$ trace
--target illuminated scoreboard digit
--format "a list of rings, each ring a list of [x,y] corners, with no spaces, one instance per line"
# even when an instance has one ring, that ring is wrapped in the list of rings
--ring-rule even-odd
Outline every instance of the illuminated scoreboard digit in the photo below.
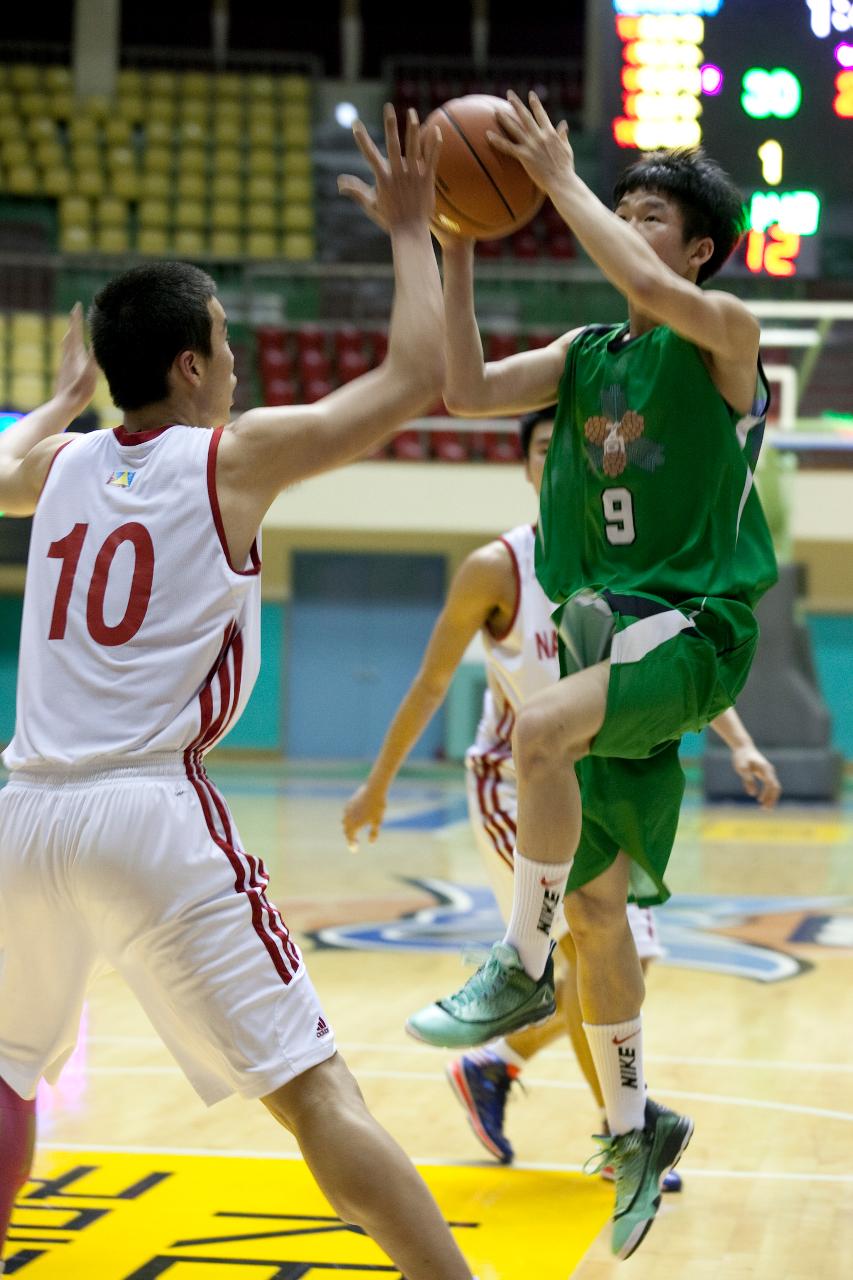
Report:
[[[606,26],[602,72],[610,140],[604,165],[608,181],[636,154],[661,148],[701,145],[728,170],[745,194],[750,230],[728,271],[780,277],[817,275],[819,267],[818,244],[827,234],[850,235],[853,210],[853,0],[610,0],[601,17]]]

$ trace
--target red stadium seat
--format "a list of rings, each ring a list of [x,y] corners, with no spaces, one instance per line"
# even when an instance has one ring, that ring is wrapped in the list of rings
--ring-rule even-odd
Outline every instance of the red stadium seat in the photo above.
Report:
[[[299,363],[302,380],[308,382],[315,379],[329,380],[331,372],[331,364],[329,358],[324,351],[312,348],[308,348],[300,353]]]
[[[275,349],[283,351],[287,348],[287,334],[284,330],[276,326],[265,325],[257,328],[256,333],[259,349],[264,350]]]
[[[264,398],[267,405],[285,406],[299,403],[296,385],[293,381],[276,377],[265,383],[264,390]]]
[[[338,364],[338,375],[341,383],[349,382],[369,371],[370,365],[368,358],[360,351],[352,350],[346,350],[340,353]]]
[[[504,359],[516,353],[518,349],[517,334],[503,332],[491,333],[487,341],[487,358],[491,361],[496,361]]]
[[[409,461],[423,461],[428,457],[420,432],[412,429],[400,432],[390,444],[391,456],[398,460]]]
[[[304,403],[313,403],[327,396],[333,389],[333,385],[328,379],[318,378],[312,378],[305,383],[304,388]]]
[[[373,365],[376,366],[382,363],[387,353],[388,341],[388,336],[386,330],[379,330],[368,335],[368,343],[373,347]]]
[[[334,334],[334,346],[339,359],[345,351],[355,351],[361,353],[364,346],[364,336],[361,330],[351,325],[346,325],[336,330]]]
[[[504,255],[504,242],[500,239],[496,240],[486,240],[478,242],[476,251],[478,256],[483,259],[492,260],[501,259]]]
[[[518,463],[521,459],[521,449],[519,440],[516,433],[485,432],[482,437],[484,459],[489,462],[502,463]]]
[[[262,347],[259,352],[260,358],[260,370],[265,383],[274,378],[291,379],[293,375],[293,358],[289,353],[275,346]]]
[[[297,347],[301,358],[307,351],[316,351],[324,353],[326,349],[326,338],[324,333],[319,327],[312,325],[304,325],[299,327],[296,332]]]
[[[576,246],[573,238],[569,232],[552,234],[547,241],[547,251],[549,256],[555,259],[570,260],[576,258]]]
[[[538,349],[547,346],[556,339],[558,335],[546,330],[536,330],[528,334],[527,339],[527,349]]]
[[[524,260],[531,260],[539,257],[540,251],[539,241],[533,232],[528,229],[523,229],[515,234],[512,238],[512,252],[516,258]]]
[[[469,447],[470,436],[455,430],[443,430],[430,432],[430,444],[433,457],[440,462],[456,463],[468,461],[470,456]]]

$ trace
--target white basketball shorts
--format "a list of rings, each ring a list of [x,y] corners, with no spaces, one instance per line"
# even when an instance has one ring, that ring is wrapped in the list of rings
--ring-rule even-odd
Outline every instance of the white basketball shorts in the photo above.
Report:
[[[92,977],[106,966],[114,967],[133,990],[155,1028],[204,1102],[209,1105],[235,1092],[246,1098],[263,1097],[335,1053],[334,1038],[298,949],[275,906],[266,897],[267,875],[262,862],[245,851],[225,802],[200,769],[189,776],[180,761],[173,757],[84,775],[15,772],[0,797],[0,1075],[21,1097],[34,1097],[41,1076],[54,1082],[75,1045],[83,1002]]]
[[[513,859],[516,831],[517,805],[517,790],[514,782],[502,776],[497,766],[477,760],[470,763],[466,770],[467,797],[470,820],[491,886],[504,920],[508,921],[511,913],[513,894]],[[631,902],[627,908],[629,924],[641,960],[661,957],[664,953],[660,943],[654,915],[650,908],[641,908]],[[563,912],[558,912],[551,935],[558,940],[570,931]]]

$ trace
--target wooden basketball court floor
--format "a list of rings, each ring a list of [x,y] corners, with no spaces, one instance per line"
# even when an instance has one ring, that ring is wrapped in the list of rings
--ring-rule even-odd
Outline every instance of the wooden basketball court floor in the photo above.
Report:
[[[377,845],[352,856],[340,835],[340,808],[358,776],[352,769],[244,763],[213,758],[210,771],[228,797],[247,847],[264,858],[272,877],[271,893],[299,939],[341,1048],[374,1111],[421,1167],[479,1280],[603,1280],[618,1273],[639,1280],[849,1280],[853,1264],[853,792],[839,810],[782,808],[770,816],[746,805],[706,809],[693,788],[685,805],[670,877],[675,898],[658,916],[668,956],[649,973],[646,1013],[647,1068],[653,1096],[694,1116],[696,1132],[682,1165],[684,1191],[666,1198],[654,1229],[632,1260],[618,1264],[608,1253],[609,1186],[580,1172],[597,1118],[566,1041],[542,1053],[525,1071],[526,1092],[510,1102],[507,1127],[518,1159],[514,1168],[496,1167],[475,1140],[443,1076],[446,1054],[417,1044],[402,1031],[406,1013],[461,983],[479,950],[501,930],[465,820],[464,788],[459,769],[411,770],[394,789],[386,828]],[[312,1184],[289,1136],[257,1105],[231,1099],[207,1111],[195,1097],[117,976],[107,973],[93,986],[77,1051],[56,1087],[40,1094],[40,1144],[34,1178],[19,1199],[7,1254],[7,1272],[33,1280],[72,1277],[82,1280],[297,1280],[337,1273],[358,1279],[399,1273],[370,1241],[341,1225]]]

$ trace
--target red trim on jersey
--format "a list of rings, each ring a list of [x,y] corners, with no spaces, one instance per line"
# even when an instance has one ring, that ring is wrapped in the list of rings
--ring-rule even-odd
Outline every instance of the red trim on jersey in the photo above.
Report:
[[[119,445],[127,446],[147,442],[163,434],[177,424],[167,424],[162,427],[145,431],[135,432],[130,431],[122,425],[113,429],[113,433]]]
[[[261,562],[256,538],[253,542],[249,553],[252,565],[250,569],[238,569],[233,565],[226,538],[219,503],[216,485],[216,460],[219,445],[224,427],[218,427],[213,431],[208,453],[207,472],[207,486],[213,520],[220,543],[228,565],[233,572],[242,576],[253,576],[260,572]]]
[[[41,488],[37,501],[40,501],[43,494],[55,462],[60,453],[66,448],[74,442],[73,438],[65,441],[57,448],[49,463]]]
[[[476,770],[478,803],[483,826],[498,856],[512,869],[513,865],[513,843],[508,840],[506,832],[496,819],[496,812],[501,813],[497,800],[496,784],[499,776],[498,769],[485,758],[481,758],[480,763],[483,767]],[[486,786],[492,781],[493,800],[491,804]]]
[[[507,638],[512,631],[517,618],[521,600],[521,584],[520,571],[516,554],[513,547],[504,536],[499,539],[509,552],[513,570],[515,585],[515,606],[508,626],[499,634],[494,632],[488,627],[489,633],[496,642],[500,642]]]

